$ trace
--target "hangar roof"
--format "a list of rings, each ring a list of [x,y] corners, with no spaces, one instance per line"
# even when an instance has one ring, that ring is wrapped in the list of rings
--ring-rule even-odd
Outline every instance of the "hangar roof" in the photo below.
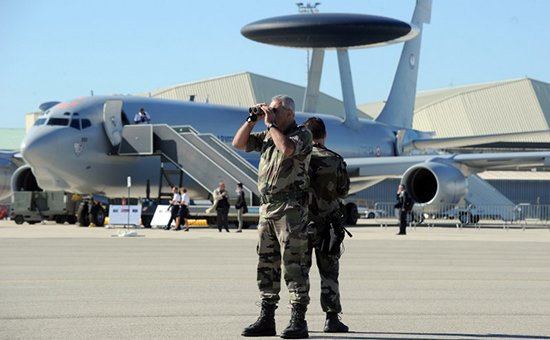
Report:
[[[544,130],[550,128],[550,84],[526,78],[516,80],[494,83],[483,86],[464,87],[461,92],[441,91],[444,96],[428,101],[419,101],[419,107],[415,110],[414,128],[421,130],[436,131],[438,137],[450,137],[460,135],[479,135],[484,134]],[[528,138],[522,137],[521,141],[532,142],[550,142],[550,137],[534,137]]]
[[[296,110],[300,112],[304,98],[305,87],[270,78],[249,72],[243,72],[235,74],[208,79],[200,81],[180,84],[143,93],[139,93],[136,95],[188,101],[192,95],[195,101],[226,105],[243,107],[262,102],[270,102],[272,97],[279,94],[286,94],[292,97],[296,102]],[[321,93],[319,97],[318,108],[319,113],[331,114],[337,116],[344,117],[344,106],[342,101],[328,95]],[[358,111],[361,116],[365,115]]]
[[[423,131],[435,131],[437,137],[473,136],[477,135],[550,129],[550,84],[528,78],[503,81],[421,92],[417,93],[413,128]],[[376,118],[383,106],[383,101],[359,106],[361,110]],[[546,143],[550,142],[550,137],[521,137],[521,142]]]

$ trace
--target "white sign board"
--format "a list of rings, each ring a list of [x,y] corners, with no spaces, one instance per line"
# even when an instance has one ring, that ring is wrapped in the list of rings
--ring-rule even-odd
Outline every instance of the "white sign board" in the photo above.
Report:
[[[134,225],[139,225],[141,216],[141,205],[109,205],[109,225],[123,225],[127,224]],[[128,214],[128,209],[130,210]]]
[[[168,222],[171,216],[171,211],[170,213],[169,205],[158,205],[156,208],[153,218],[151,222],[151,226],[165,226]],[[175,226],[175,219],[172,223],[172,226]]]

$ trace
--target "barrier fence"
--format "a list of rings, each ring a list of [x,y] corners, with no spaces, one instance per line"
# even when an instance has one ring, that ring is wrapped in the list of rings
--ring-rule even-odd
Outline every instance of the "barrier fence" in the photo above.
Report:
[[[544,227],[550,230],[550,205],[540,205],[520,204],[515,206],[493,205],[473,205],[463,206],[451,205],[423,206],[416,203],[409,215],[408,221],[408,225],[413,228],[419,225],[431,227],[442,224],[453,225],[459,228],[466,226],[470,226],[478,228],[484,225],[501,225],[505,229],[511,226],[519,226],[523,229],[530,227]],[[360,206],[359,210],[363,218],[374,218],[377,223],[382,227],[399,224],[399,214],[398,210],[394,208],[395,202],[379,202],[375,204],[373,208],[361,208],[361,202],[355,202]]]

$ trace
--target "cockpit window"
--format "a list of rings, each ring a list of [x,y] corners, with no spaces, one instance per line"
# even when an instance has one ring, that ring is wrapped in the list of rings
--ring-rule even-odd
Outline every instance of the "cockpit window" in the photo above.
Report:
[[[69,123],[69,119],[65,118],[56,118],[52,117],[48,120],[47,125],[60,126],[67,126]]]
[[[35,121],[34,126],[36,126],[42,125],[46,122],[46,118],[39,118]]]
[[[80,130],[80,120],[77,118],[73,118],[71,121],[70,126],[75,129]]]
[[[91,123],[89,119],[82,119],[81,122],[81,128],[84,129],[85,129],[91,126]]]

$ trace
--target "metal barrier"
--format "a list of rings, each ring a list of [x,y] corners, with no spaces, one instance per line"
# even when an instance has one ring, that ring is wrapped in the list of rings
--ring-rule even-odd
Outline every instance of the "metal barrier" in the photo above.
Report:
[[[482,225],[502,225],[502,229],[507,229],[514,225],[520,226],[524,231],[528,226],[545,227],[550,231],[550,205],[539,205],[519,204],[515,206],[495,205],[470,205],[466,206],[462,205],[452,205],[424,206],[416,204],[410,214],[408,223],[409,227],[415,228],[418,225],[425,225],[429,227],[443,224],[452,225],[459,229],[469,225],[479,229]],[[399,212],[394,208],[395,202],[377,202],[374,206],[375,218],[376,222],[382,227],[386,228],[390,225],[399,225]]]
[[[399,217],[398,213],[394,207],[395,203],[380,202],[375,204],[374,208],[375,214],[375,219],[382,229],[382,227],[386,228],[390,225],[399,225]]]

